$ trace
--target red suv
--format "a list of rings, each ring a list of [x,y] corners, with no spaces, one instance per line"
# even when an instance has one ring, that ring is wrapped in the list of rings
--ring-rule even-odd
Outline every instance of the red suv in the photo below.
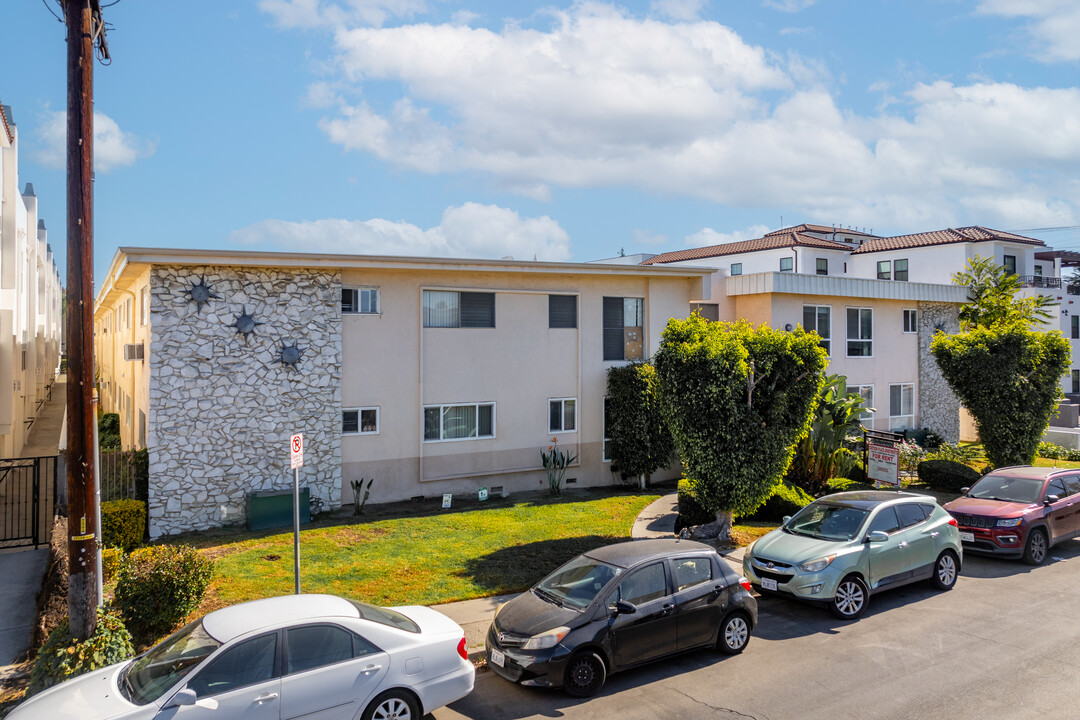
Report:
[[[1023,466],[997,469],[983,477],[973,487],[964,489],[961,497],[943,506],[958,522],[964,552],[984,553],[1022,559],[1026,564],[1037,565],[1043,562],[1050,547],[1064,540],[1080,535],[1080,470]]]

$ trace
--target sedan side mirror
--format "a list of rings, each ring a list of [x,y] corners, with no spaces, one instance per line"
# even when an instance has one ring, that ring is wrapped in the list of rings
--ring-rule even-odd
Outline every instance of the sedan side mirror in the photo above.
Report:
[[[1044,505],[1049,505],[1058,502],[1061,498],[1055,494],[1050,494],[1045,497],[1044,501]]]
[[[972,488],[968,487],[964,487],[960,488],[961,495],[966,495],[970,490]]]
[[[198,699],[195,691],[188,688],[184,688],[175,693],[168,703],[164,706],[165,708],[195,705]]]
[[[782,524],[786,524],[790,521],[792,516],[788,515],[784,515],[782,519]]]
[[[616,614],[627,614],[625,615],[635,614],[637,610],[636,605],[627,601],[620,600],[616,602],[615,607]]]
[[[888,534],[883,531],[872,531],[867,535],[866,541],[872,543],[877,543],[886,542],[889,538]]]

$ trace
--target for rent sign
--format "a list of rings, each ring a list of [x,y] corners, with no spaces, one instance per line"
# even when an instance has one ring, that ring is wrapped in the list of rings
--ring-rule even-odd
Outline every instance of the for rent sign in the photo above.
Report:
[[[897,447],[892,443],[876,441],[872,438],[867,438],[868,459],[867,466],[867,476],[878,485],[887,485],[893,487],[899,487],[899,479],[898,466],[899,452]]]

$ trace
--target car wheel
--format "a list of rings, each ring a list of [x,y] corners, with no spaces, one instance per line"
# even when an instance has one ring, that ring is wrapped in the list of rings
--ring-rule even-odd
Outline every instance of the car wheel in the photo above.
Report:
[[[740,653],[744,650],[750,640],[750,624],[746,615],[741,612],[736,612],[727,616],[721,625],[718,640],[718,647],[721,652],[732,655]]]
[[[1037,528],[1030,531],[1026,540],[1022,559],[1024,563],[1031,565],[1040,565],[1044,561],[1047,554],[1048,546],[1048,542],[1046,534],[1041,528]]]
[[[830,603],[830,607],[833,613],[841,619],[850,620],[858,618],[864,611],[868,602],[868,591],[865,584],[858,576],[849,575],[840,582]]]
[[[939,556],[935,563],[933,573],[930,580],[933,587],[938,590],[945,591],[952,589],[958,579],[959,563],[956,554],[951,550],[945,550]]]
[[[417,701],[411,694],[400,690],[390,690],[379,695],[368,705],[362,717],[363,720],[420,720],[421,717]]]
[[[567,664],[564,677],[564,690],[571,696],[581,698],[591,697],[599,691],[606,679],[606,668],[602,659],[595,652],[583,652],[574,655]]]

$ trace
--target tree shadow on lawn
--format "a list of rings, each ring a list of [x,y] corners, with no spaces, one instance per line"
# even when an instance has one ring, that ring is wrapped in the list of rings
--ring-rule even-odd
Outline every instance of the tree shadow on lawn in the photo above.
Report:
[[[597,548],[626,540],[622,537],[591,535],[534,542],[498,549],[486,555],[469,560],[460,575],[471,578],[477,585],[496,594],[522,591],[530,587],[563,564],[581,554]]]

